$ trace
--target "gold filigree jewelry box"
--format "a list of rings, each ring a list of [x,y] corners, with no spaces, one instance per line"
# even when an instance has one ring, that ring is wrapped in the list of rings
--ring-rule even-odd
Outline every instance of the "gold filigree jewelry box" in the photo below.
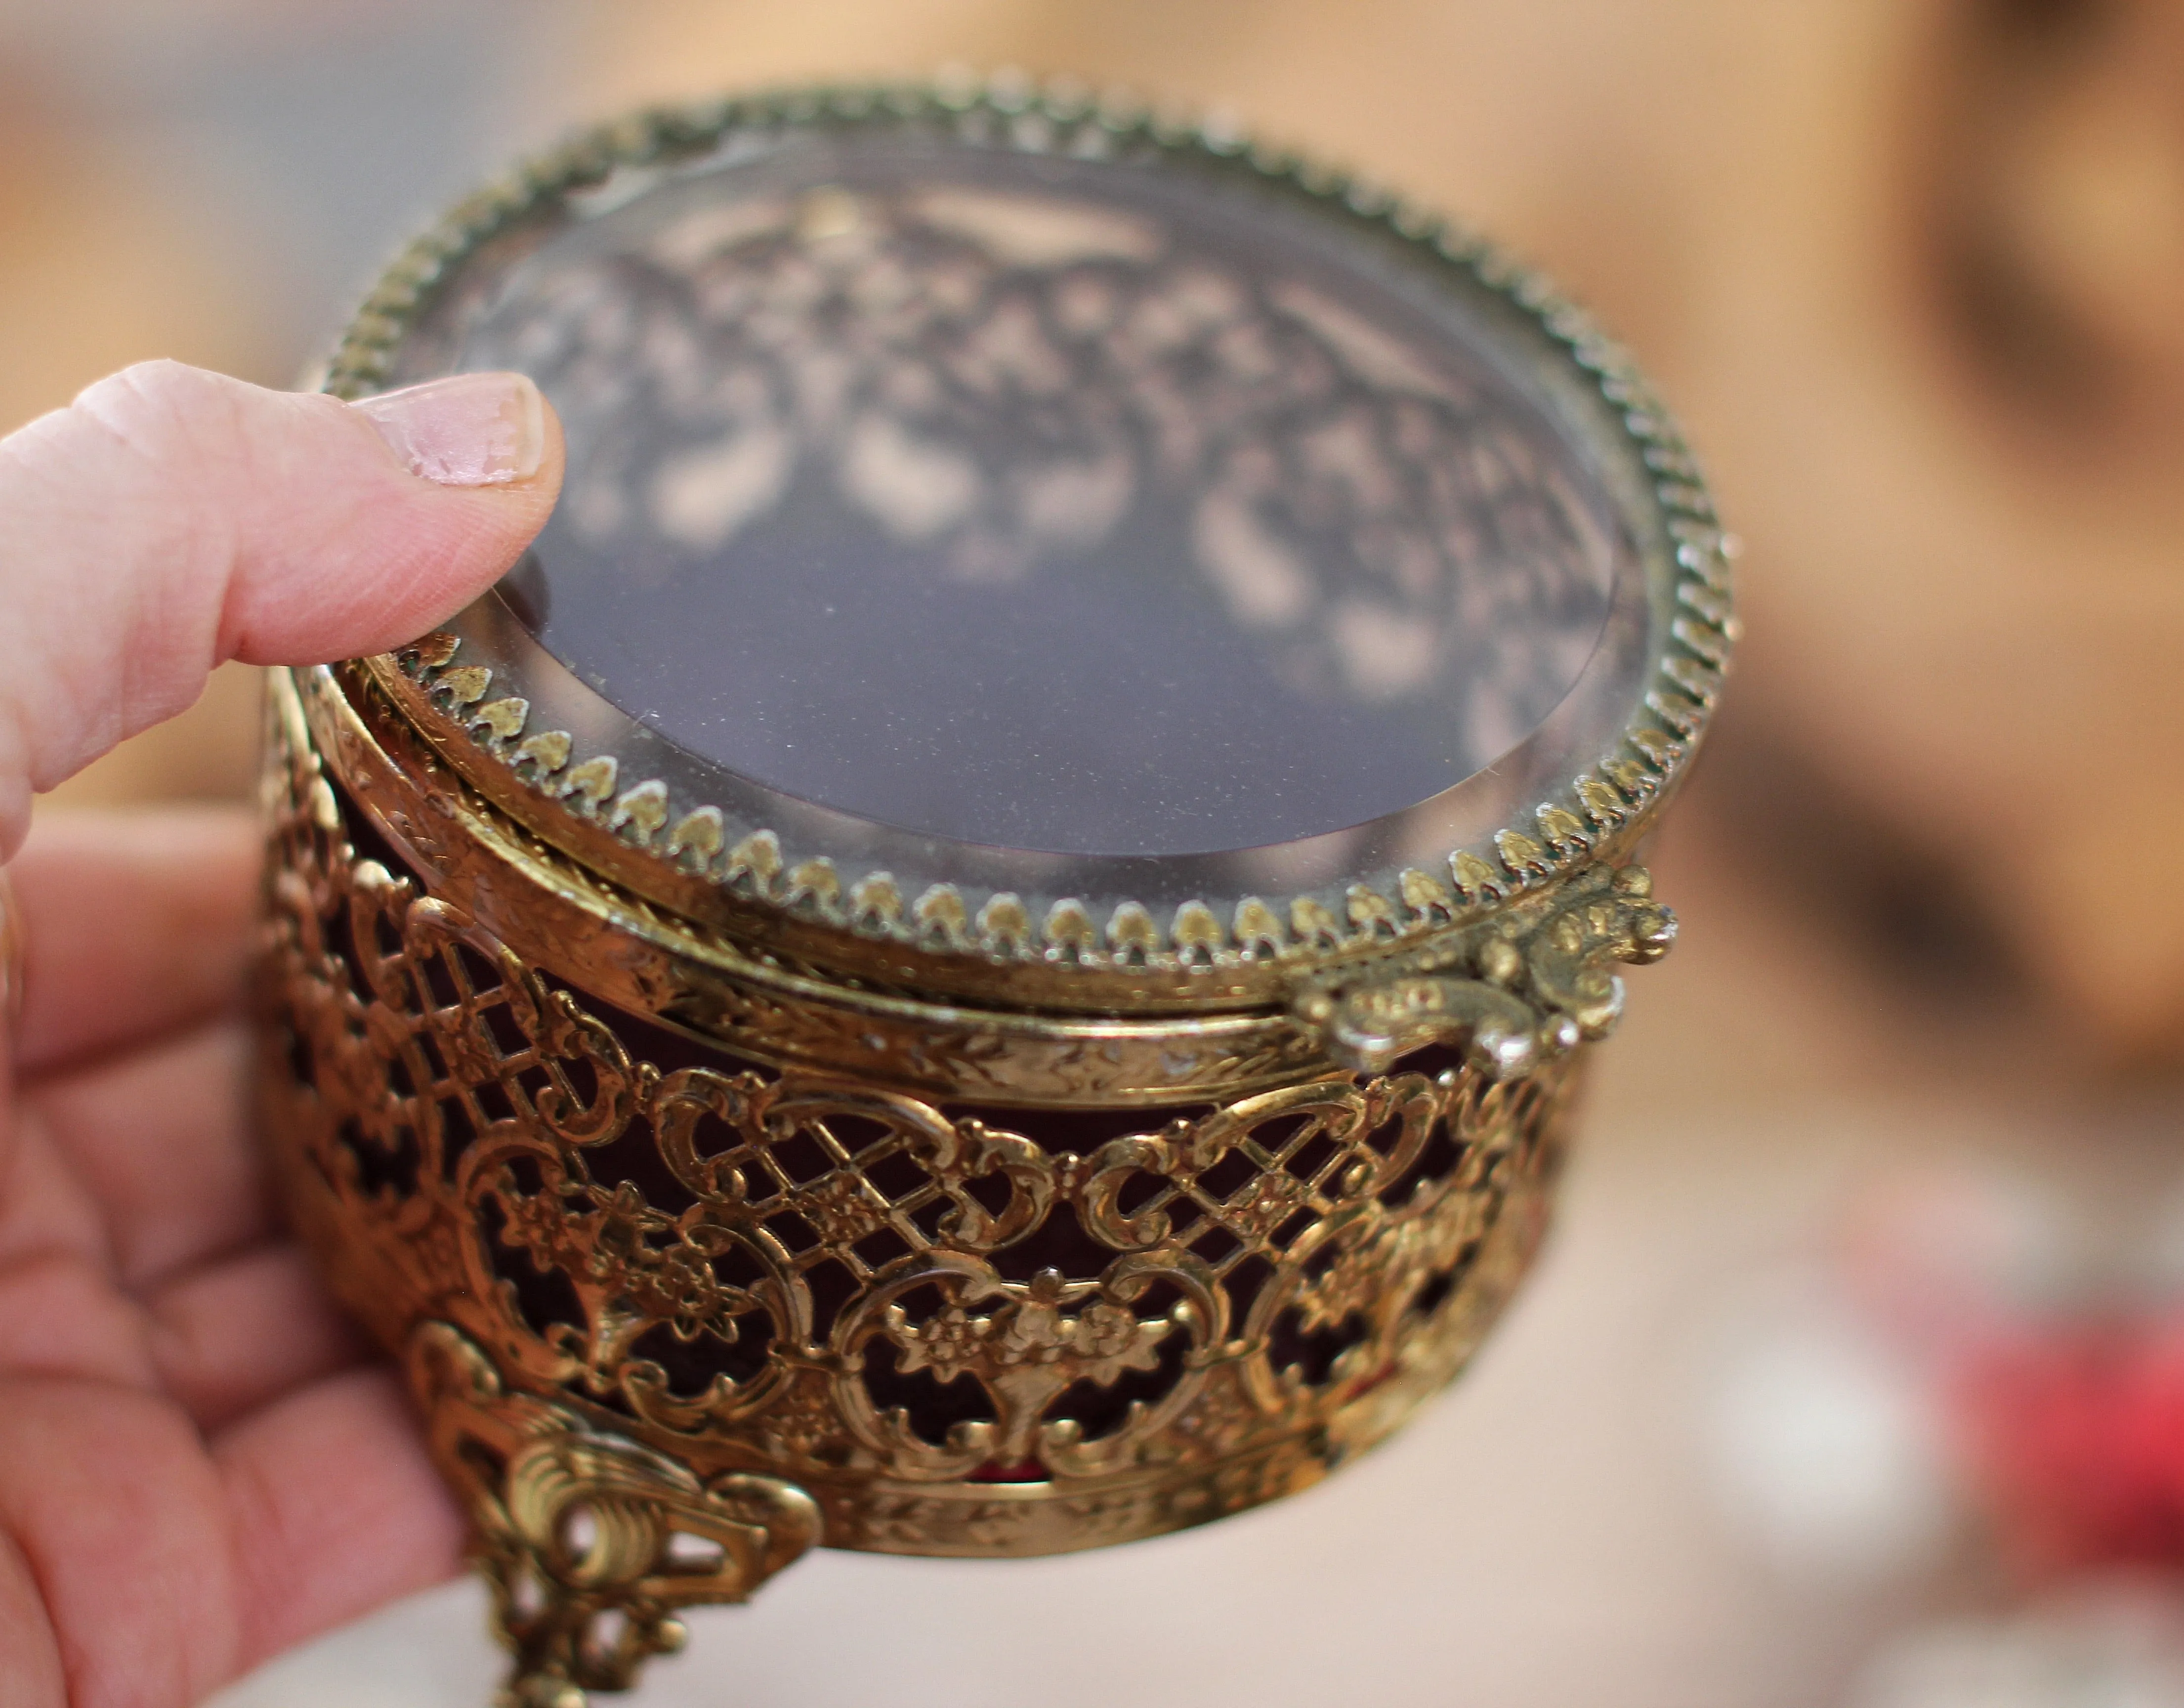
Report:
[[[1462,232],[1309,164],[1144,112],[1000,87],[805,92],[634,118],[574,144],[473,198],[397,262],[352,327],[325,384],[347,397],[462,369],[521,368],[552,398],[571,447],[566,494],[536,549],[491,595],[399,654],[275,676],[264,1108],[297,1220],[347,1303],[409,1365],[440,1465],[468,1502],[515,1669],[508,1701],[565,1708],[682,1641],[678,1606],[740,1599],[811,1544],[928,1555],[1034,1555],[1156,1535],[1298,1490],[1386,1433],[1462,1366],[1540,1238],[1577,1069],[1623,1004],[1614,965],[1658,957],[1674,929],[1634,858],[1710,715],[1731,639],[1724,541],[1686,449],[1622,352],[1535,278]]]

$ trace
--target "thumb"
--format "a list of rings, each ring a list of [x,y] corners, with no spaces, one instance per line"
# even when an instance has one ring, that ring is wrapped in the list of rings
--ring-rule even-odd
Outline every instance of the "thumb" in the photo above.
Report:
[[[388,649],[428,630],[502,575],[547,519],[560,486],[564,452],[558,422],[531,381],[514,374],[468,374],[347,405],[326,395],[281,394],[167,361],[127,369],[0,442],[0,861],[12,855],[26,828],[31,793],[52,787],[126,736],[187,708],[220,662],[309,663]]]

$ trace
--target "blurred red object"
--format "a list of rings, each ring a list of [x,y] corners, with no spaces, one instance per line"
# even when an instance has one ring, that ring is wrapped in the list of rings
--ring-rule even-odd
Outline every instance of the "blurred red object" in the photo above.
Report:
[[[1999,1335],[1964,1354],[1943,1389],[1945,1419],[1966,1489],[1994,1527],[1996,1546],[2005,1564],[2036,1581],[2109,1566],[2166,1566],[2184,1571],[2184,1304],[2156,1311],[2025,1326]]]

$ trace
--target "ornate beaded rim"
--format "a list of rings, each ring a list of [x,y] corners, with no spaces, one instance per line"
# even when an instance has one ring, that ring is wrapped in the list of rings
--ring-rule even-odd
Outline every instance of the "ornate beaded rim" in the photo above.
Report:
[[[1538,332],[1612,427],[1609,443],[1651,500],[1632,526],[1649,605],[1649,654],[1638,708],[1607,751],[1562,788],[1477,844],[1451,850],[1440,870],[1402,864],[1306,893],[1235,899],[1226,919],[1202,898],[1150,907],[1130,896],[1034,895],[939,880],[911,896],[889,870],[848,872],[769,825],[744,823],[655,775],[628,784],[632,751],[680,751],[627,717],[622,751],[585,751],[565,728],[533,729],[529,701],[492,691],[494,671],[459,634],[441,631],[370,665],[373,674],[460,769],[545,835],[673,907],[703,911],[705,890],[729,905],[754,902],[781,924],[850,934],[894,952],[897,977],[961,962],[1063,963],[1074,969],[1202,974],[1269,962],[1300,970],[1420,942],[1589,865],[1625,857],[1683,772],[1716,704],[1736,630],[1730,595],[1734,541],[1721,527],[1696,460],[1626,352],[1541,277],[1466,229],[1334,168],[1251,141],[1221,120],[1175,116],[1132,100],[1005,74],[979,83],[800,88],[636,114],[578,137],[472,195],[401,254],[370,294],[330,361],[321,388],[343,398],[362,397],[386,382],[393,354],[453,271],[489,241],[614,175],[710,153],[744,133],[922,122],[966,144],[1062,156],[1158,158],[1236,170],[1322,205],[1487,291]]]

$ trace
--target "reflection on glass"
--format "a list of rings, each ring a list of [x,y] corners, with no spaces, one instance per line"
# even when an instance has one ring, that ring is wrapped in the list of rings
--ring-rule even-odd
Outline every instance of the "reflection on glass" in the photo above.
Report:
[[[968,841],[1085,853],[1189,853],[1290,840],[1396,812],[1447,789],[1515,746],[1569,689],[1602,633],[1620,543],[1568,442],[1490,358],[1462,311],[1314,215],[1179,176],[888,141],[804,139],[754,161],[662,182],[557,231],[467,313],[457,366],[521,367],[539,378],[569,429],[571,471],[559,513],[508,592],[541,640],[615,703],[689,750],[773,787],[885,823]]]

